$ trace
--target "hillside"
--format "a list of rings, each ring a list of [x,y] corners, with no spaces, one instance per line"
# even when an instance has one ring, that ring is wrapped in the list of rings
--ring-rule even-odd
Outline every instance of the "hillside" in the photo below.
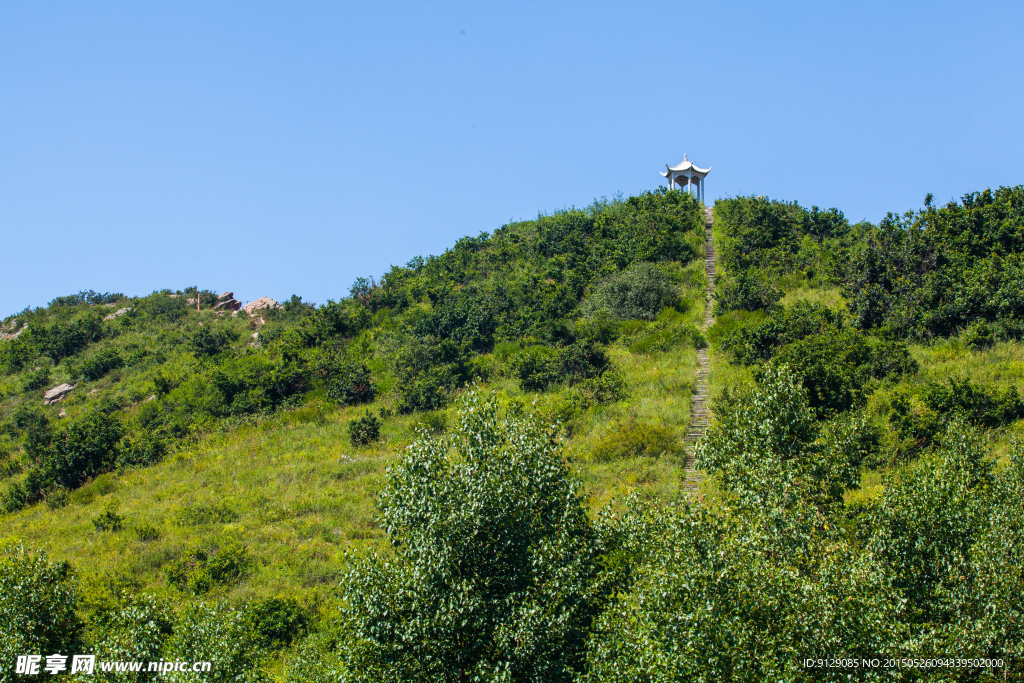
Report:
[[[387,671],[398,680],[463,680],[466,632],[490,633],[489,626],[440,623],[455,586],[472,596],[463,562],[504,577],[495,546],[461,561],[466,535],[437,529],[508,529],[505,544],[531,528],[524,569],[562,561],[555,585],[520,586],[522,604],[576,605],[546,624],[504,612],[493,624],[519,624],[515,642],[559,654],[542,674],[510,674],[510,680],[636,680],[643,669],[704,680],[832,680],[795,664],[800,653],[959,653],[990,657],[1024,654],[1022,577],[1010,551],[1024,540],[1024,511],[1019,494],[1024,458],[1010,442],[1024,427],[1024,298],[1024,187],[968,194],[962,201],[852,226],[840,212],[751,196],[717,201],[714,208],[715,296],[706,302],[705,208],[684,193],[662,191],[510,224],[353,285],[347,297],[318,306],[293,299],[250,315],[217,309],[218,294],[194,288],[134,298],[86,291],[4,319],[0,354],[0,489],[8,568],[28,566],[11,542],[69,563],[78,571],[75,637],[88,644],[134,643],[151,657],[185,653],[194,624],[229,623],[223,662],[291,680],[358,679]],[[475,660],[535,670],[545,658],[506,645],[481,646]],[[546,527],[516,505],[551,490],[564,527]],[[143,637],[128,608],[155,615],[165,634]],[[694,446],[686,443],[692,424],[703,426],[705,359],[710,427]],[[430,649],[441,669],[411,674],[424,652],[399,643]],[[401,639],[374,629],[396,618],[415,635]],[[63,399],[44,406],[44,393],[61,383],[75,386]],[[492,511],[467,526],[459,506]],[[408,575],[444,577],[398,589]],[[372,563],[373,550],[410,574]],[[429,564],[450,554],[458,571]],[[577,480],[583,518],[572,512]],[[474,438],[496,444],[474,455]],[[419,585],[439,586],[428,601]]]

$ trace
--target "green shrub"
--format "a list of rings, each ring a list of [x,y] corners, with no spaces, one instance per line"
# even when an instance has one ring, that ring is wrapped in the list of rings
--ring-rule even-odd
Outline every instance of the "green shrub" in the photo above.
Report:
[[[572,385],[584,379],[600,376],[610,365],[610,361],[602,348],[588,341],[581,340],[560,349],[547,346],[534,346],[524,349],[511,360],[510,368],[519,381],[523,391],[544,391],[552,384],[561,383]]]
[[[339,354],[330,354],[322,358],[315,369],[321,383],[325,388],[329,397],[344,405],[354,405],[372,401],[377,391],[372,381],[370,371],[364,363],[342,358]]]
[[[598,317],[602,314],[625,320],[654,320],[664,307],[677,305],[679,298],[679,289],[665,271],[652,263],[637,263],[631,265],[624,271],[608,278],[595,286],[582,305],[582,311],[585,317]]]
[[[400,413],[407,414],[417,410],[436,410],[444,407],[452,393],[471,379],[468,348],[448,340],[438,340],[432,337],[407,337],[392,358],[401,394],[398,409]]]
[[[50,562],[45,553],[30,554],[20,545],[8,542],[0,550],[0,683],[12,683],[24,679],[14,674],[17,656],[29,654],[73,653],[82,652],[83,625],[76,611],[78,606],[78,590],[71,566],[65,562]]]
[[[656,457],[668,454],[679,454],[682,449],[680,439],[675,429],[667,425],[642,422],[631,419],[624,422],[615,420],[608,431],[595,444],[592,450],[593,459],[600,461],[608,461],[638,457]]]
[[[714,312],[716,316],[734,309],[750,311],[763,310],[769,310],[781,300],[783,293],[773,284],[769,280],[767,275],[744,270],[729,278],[725,278],[716,283],[714,293]]]
[[[769,360],[785,345],[815,334],[837,334],[844,329],[845,321],[842,313],[822,305],[801,301],[789,307],[779,307],[758,318],[745,318],[742,324],[721,337],[724,349],[733,353],[738,363],[749,364]],[[727,318],[736,319],[737,313],[728,313]]]
[[[192,334],[188,336],[187,347],[196,357],[212,357],[229,348],[231,344],[237,337],[231,330],[221,327],[203,326],[196,329]]]
[[[129,528],[129,530],[132,536],[137,540],[141,542],[147,542],[157,540],[160,538],[159,530],[154,526],[145,522],[141,522]]]
[[[100,350],[83,360],[78,370],[81,377],[87,381],[94,381],[101,378],[112,370],[124,366],[124,359],[114,349],[108,348]]]
[[[123,527],[125,518],[117,513],[117,509],[116,505],[110,504],[104,508],[103,512],[92,520],[97,531],[120,531]]]
[[[559,379],[557,350],[548,346],[533,346],[524,349],[513,357],[510,368],[514,376],[519,380],[520,388],[525,391],[543,391]]]
[[[984,428],[995,428],[1004,426],[1024,417],[1024,402],[1016,387],[1010,386],[1000,389],[974,384],[967,378],[949,377],[947,384],[931,382],[925,386],[923,397],[925,405],[932,410],[944,416],[960,413],[974,425]]]
[[[365,446],[380,440],[381,436],[380,430],[382,423],[377,417],[367,412],[365,415],[350,422],[348,428],[351,444],[355,447]]]
[[[200,549],[193,550],[168,564],[165,574],[169,583],[184,592],[200,595],[208,592],[215,587],[237,581],[247,573],[251,564],[247,549],[241,543],[231,541],[212,552]]]
[[[12,424],[16,431],[21,432],[24,436],[24,448],[29,457],[35,462],[40,462],[49,452],[53,434],[49,419],[43,410],[35,406],[28,406],[23,404],[17,407],[12,414]]]
[[[100,340],[103,336],[100,316],[90,314],[67,322],[56,322],[48,326],[33,325],[24,333],[38,352],[49,357],[55,364],[66,358],[73,356],[85,349],[89,344]]]
[[[188,604],[182,607],[174,624],[173,633],[167,640],[162,655],[168,660],[178,660],[210,662],[210,671],[197,674],[171,674],[171,680],[190,681],[202,681],[206,683],[267,683],[272,679],[268,677],[261,666],[264,653],[260,645],[260,639],[253,630],[253,622],[248,612],[219,603],[200,602]]]
[[[253,623],[253,627],[262,647],[268,648],[288,646],[297,638],[304,634],[310,625],[310,616],[294,598],[278,598],[274,597],[255,603],[249,608],[249,615]]]
[[[35,391],[49,386],[51,382],[51,370],[48,365],[39,367],[32,371],[26,373],[22,381],[22,391]]]
[[[53,439],[53,446],[41,464],[46,476],[52,483],[71,489],[75,489],[89,479],[113,469],[119,455],[119,443],[125,431],[117,417],[98,410],[94,410],[74,420],[57,431]]]

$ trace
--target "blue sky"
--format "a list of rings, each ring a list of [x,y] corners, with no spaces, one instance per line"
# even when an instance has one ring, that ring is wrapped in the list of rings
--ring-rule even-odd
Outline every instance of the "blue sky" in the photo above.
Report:
[[[707,198],[753,193],[841,209],[854,221],[918,207],[927,191],[943,202],[969,191],[1024,182],[1024,2],[882,2],[732,3],[476,2],[34,2],[6,0],[0,11],[0,316],[82,289],[140,294],[192,285],[235,292],[240,299],[301,297],[319,303],[344,296],[355,277],[379,274],[420,254],[440,253],[458,237],[619,192],[629,195],[658,186],[658,170],[683,158],[714,167],[707,181]]]

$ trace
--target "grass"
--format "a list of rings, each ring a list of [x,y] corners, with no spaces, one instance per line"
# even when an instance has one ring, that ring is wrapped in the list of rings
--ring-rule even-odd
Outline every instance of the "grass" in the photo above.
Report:
[[[67,496],[67,505],[54,510],[42,503],[0,518],[0,538],[20,539],[27,547],[46,550],[53,558],[71,561],[91,586],[104,576],[131,588],[183,600],[183,595],[166,580],[167,565],[196,548],[211,550],[233,540],[246,545],[252,562],[243,580],[213,589],[206,597],[238,602],[275,596],[294,596],[309,605],[329,605],[348,552],[387,548],[376,521],[376,494],[382,484],[386,466],[417,437],[416,426],[444,427],[445,412],[386,417],[381,443],[357,449],[350,444],[346,426],[367,407],[340,408],[318,399],[299,408],[208,434],[154,466],[102,475]],[[620,426],[631,422],[652,425],[682,438],[689,421],[697,352],[687,345],[646,353],[631,353],[623,342],[608,349],[616,370],[625,380],[627,397],[615,403],[586,409],[566,426],[565,454],[582,480],[589,507],[594,510],[635,490],[648,497],[676,497],[680,491],[682,459],[676,454],[616,458],[599,463],[591,456],[595,445]],[[542,418],[551,419],[563,404],[567,388],[540,394],[523,394],[516,381],[498,374],[484,386],[506,401],[518,400]],[[99,531],[93,520],[111,510],[124,519],[119,531]],[[702,308],[684,308],[666,314],[668,323],[692,322],[702,316]],[[19,476],[0,478],[0,491]],[[660,323],[645,323],[637,327],[639,333]],[[497,369],[504,366],[496,357],[489,360]],[[369,410],[387,403],[384,395]]]

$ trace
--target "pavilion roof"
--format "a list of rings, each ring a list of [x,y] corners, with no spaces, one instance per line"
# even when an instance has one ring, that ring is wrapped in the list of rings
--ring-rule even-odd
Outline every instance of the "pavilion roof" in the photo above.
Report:
[[[667,166],[668,172],[661,172],[661,175],[668,177],[671,172],[681,172],[690,171],[701,174],[706,174],[711,170],[711,166],[705,169],[698,167],[686,159],[686,155],[684,153],[684,160],[675,166]]]

